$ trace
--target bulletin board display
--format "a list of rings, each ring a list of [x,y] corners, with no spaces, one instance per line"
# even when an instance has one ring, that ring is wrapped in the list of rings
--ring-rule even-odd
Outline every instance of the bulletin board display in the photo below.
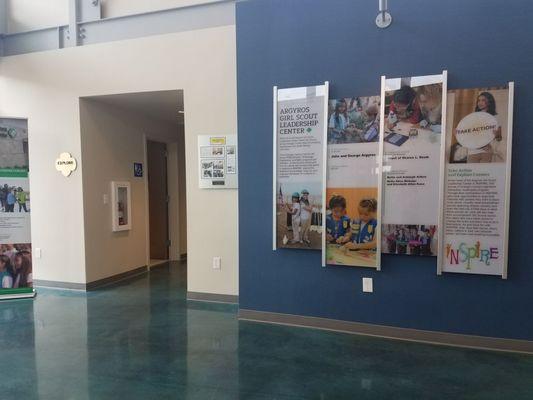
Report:
[[[198,135],[198,142],[199,176],[199,189],[238,189],[238,172],[237,135]]]

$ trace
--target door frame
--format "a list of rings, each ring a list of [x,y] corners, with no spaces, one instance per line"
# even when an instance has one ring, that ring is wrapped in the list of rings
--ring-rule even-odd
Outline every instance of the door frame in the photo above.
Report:
[[[148,141],[163,143],[167,146],[167,143],[152,139],[145,133],[143,133],[143,162],[144,166],[143,171],[143,179],[145,187],[145,212],[146,230],[145,234],[146,246],[146,265],[148,270],[155,266],[151,266],[150,241],[150,206],[149,183],[148,176],[149,178],[148,148]],[[168,205],[168,169],[166,178],[165,176],[165,180],[167,187],[166,216],[166,231],[167,243],[166,247],[167,256],[166,260],[170,260],[170,250],[168,243],[170,236],[170,226]],[[166,170],[168,167],[168,160],[165,156]]]

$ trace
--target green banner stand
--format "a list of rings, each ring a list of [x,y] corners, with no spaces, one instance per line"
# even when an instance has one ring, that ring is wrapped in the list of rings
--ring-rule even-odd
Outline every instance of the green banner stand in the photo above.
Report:
[[[16,289],[1,289],[0,292],[0,301],[3,300],[23,299],[26,298],[34,298],[36,294],[35,290],[32,288],[18,288]]]

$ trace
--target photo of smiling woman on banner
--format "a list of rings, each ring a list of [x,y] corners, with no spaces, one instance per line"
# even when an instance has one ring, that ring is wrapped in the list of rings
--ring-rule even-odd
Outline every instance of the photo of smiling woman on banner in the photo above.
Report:
[[[448,131],[446,137],[446,163],[444,213],[445,226],[442,255],[441,271],[448,272],[499,275],[505,278],[507,273],[508,220],[510,196],[510,175],[511,163],[513,95],[514,86],[511,82],[508,87],[461,89],[452,90],[448,94]]]

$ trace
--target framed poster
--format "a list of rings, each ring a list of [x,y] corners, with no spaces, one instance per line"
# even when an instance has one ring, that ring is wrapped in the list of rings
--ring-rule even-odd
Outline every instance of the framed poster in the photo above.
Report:
[[[378,165],[380,122],[380,95],[365,97],[356,97],[336,99],[329,101],[327,148],[328,146],[326,197],[326,217],[324,221],[326,265],[338,265],[370,267],[379,269],[381,243],[378,239],[380,223],[378,210],[380,202],[379,171]]]
[[[438,267],[438,271],[476,274],[501,275],[504,280],[507,276],[507,258],[509,218],[510,184],[514,85],[512,81],[505,87],[459,89],[448,92],[448,128],[446,136],[446,162],[444,220],[444,245],[442,249],[442,262]]]
[[[237,135],[220,135],[216,136],[210,135],[198,135],[198,142],[199,168],[199,189],[234,189],[238,188],[237,162]]]
[[[273,125],[274,129],[273,158],[273,249],[286,248],[314,249],[319,250],[323,248],[322,221],[325,193],[326,165],[325,160],[327,150],[326,146],[328,94],[329,85],[326,81],[324,85],[305,87],[281,89],[274,87],[273,98]]]
[[[383,207],[381,241],[383,253],[409,255],[438,256],[440,229],[442,222],[444,142],[446,102],[447,74],[444,70],[442,74],[436,75],[389,79],[382,77],[382,108],[384,117],[382,122],[383,164]]]

